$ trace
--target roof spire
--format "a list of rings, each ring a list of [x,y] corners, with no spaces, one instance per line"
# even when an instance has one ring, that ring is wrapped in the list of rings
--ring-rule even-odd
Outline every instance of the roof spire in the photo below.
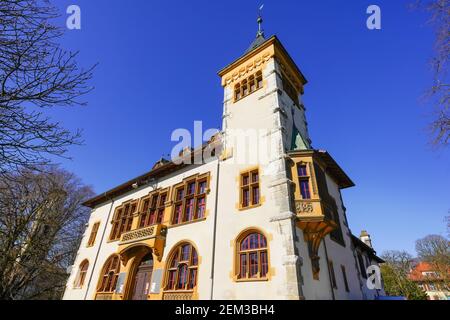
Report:
[[[262,21],[263,23],[262,14],[262,10],[264,6],[264,4],[263,4],[259,7],[258,12],[258,16],[257,20],[258,26],[257,37],[261,36],[264,37],[264,30],[262,28]]]

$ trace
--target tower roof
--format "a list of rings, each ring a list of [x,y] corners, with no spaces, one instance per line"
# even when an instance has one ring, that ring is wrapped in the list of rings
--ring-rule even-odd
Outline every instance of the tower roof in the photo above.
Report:
[[[258,33],[256,37],[249,47],[245,52],[245,54],[255,49],[264,43],[266,40],[263,33]]]
[[[248,53],[249,52],[258,47],[266,41],[265,37],[264,36],[264,31],[262,27],[263,20],[261,14],[259,14],[257,21],[258,25],[258,29],[255,40],[251,43],[250,47],[246,50],[244,54]],[[263,6],[261,6],[260,8],[260,12],[261,10]]]

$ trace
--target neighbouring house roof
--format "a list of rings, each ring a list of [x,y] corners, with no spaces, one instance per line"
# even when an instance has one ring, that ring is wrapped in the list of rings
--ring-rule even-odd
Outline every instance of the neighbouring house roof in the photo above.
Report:
[[[424,281],[441,280],[441,277],[436,274],[436,275],[429,274],[427,275],[422,274],[425,272],[436,272],[432,265],[426,262],[421,261],[411,270],[409,274],[409,278],[414,281]]]
[[[361,249],[362,251],[367,253],[369,256],[370,257],[379,263],[384,263],[385,261],[381,258],[376,255],[376,251],[365,243],[359,238],[356,236],[352,234],[351,233],[351,238],[354,246]]]

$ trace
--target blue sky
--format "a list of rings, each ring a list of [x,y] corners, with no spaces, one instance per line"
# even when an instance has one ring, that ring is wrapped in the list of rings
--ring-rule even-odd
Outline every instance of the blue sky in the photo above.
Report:
[[[450,154],[448,149],[435,151],[428,145],[427,126],[430,116],[430,107],[421,99],[431,82],[432,74],[428,64],[433,52],[433,32],[424,13],[407,9],[410,1],[394,0],[360,0],[282,1],[266,0],[264,8],[264,28],[267,35],[277,35],[309,81],[304,96],[310,133],[314,148],[327,149],[354,181],[357,187],[342,191],[351,229],[357,235],[362,228],[368,230],[379,253],[388,249],[404,249],[414,254],[414,241],[430,233],[445,234],[444,217],[450,208]],[[71,4],[80,5],[82,15],[82,30],[67,30],[63,43],[64,48],[80,51],[79,64],[86,66],[99,62],[92,83],[96,89],[84,98],[88,103],[88,107],[63,109],[52,112],[52,117],[71,129],[82,129],[85,145],[70,148],[71,160],[59,160],[63,167],[74,172],[98,192],[102,192],[149,170],[154,162],[174,146],[170,139],[171,132],[177,128],[193,129],[194,120],[202,120],[205,128],[220,128],[223,93],[216,72],[242,54],[255,36],[258,1],[156,1],[58,0],[57,4],[63,15],[57,22],[65,26],[65,9]],[[382,30],[369,31],[366,27],[366,8],[371,4],[379,5],[382,12]]]

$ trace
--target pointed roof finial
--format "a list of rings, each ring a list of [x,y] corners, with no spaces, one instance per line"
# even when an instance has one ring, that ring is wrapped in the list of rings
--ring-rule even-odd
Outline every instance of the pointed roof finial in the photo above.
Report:
[[[257,20],[258,26],[257,38],[259,36],[263,36],[264,38],[264,30],[262,28],[262,21],[263,23],[262,14],[262,10],[264,6],[264,4],[263,4],[259,7],[258,12],[258,16]]]

